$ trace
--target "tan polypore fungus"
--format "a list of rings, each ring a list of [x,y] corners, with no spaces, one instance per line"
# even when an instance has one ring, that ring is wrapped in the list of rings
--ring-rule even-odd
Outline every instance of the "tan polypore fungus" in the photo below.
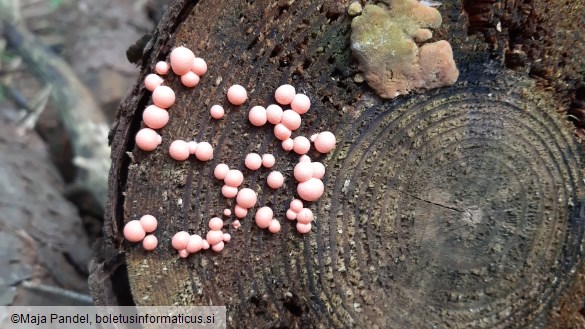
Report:
[[[437,29],[441,24],[442,19],[439,12],[435,9],[424,5],[415,0],[384,0],[382,5],[366,5],[361,15],[352,19],[351,47],[354,55],[358,60],[364,77],[369,85],[383,98],[393,98],[413,90],[424,89],[430,89],[454,84],[457,80],[459,73],[455,64],[450,44],[445,40],[424,44],[419,48],[416,43],[421,43],[432,38],[432,33],[429,28]]]

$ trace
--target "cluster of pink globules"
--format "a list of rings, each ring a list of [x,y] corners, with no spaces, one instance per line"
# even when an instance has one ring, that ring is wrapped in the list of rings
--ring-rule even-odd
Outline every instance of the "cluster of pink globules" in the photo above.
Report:
[[[158,243],[158,239],[152,234],[146,234],[149,233],[153,233],[156,229],[158,224],[157,220],[154,216],[150,215],[144,215],[138,220],[132,220],[127,223],[124,228],[123,232],[125,239],[131,242],[138,242],[142,241],[143,248],[149,251],[153,250],[157,247]]]
[[[297,93],[293,86],[286,84],[277,88],[274,95],[277,104],[272,104],[267,107],[255,106],[249,110],[248,119],[253,126],[259,127],[269,123],[274,125],[274,136],[281,141],[282,148],[287,152],[292,151],[301,156],[294,168],[293,175],[298,184],[296,189],[300,199],[292,199],[285,216],[291,220],[297,220],[296,229],[301,234],[310,233],[314,217],[311,209],[305,208],[301,199],[310,202],[316,201],[324,194],[324,185],[321,179],[325,176],[325,166],[320,162],[312,162],[307,154],[311,147],[311,141],[318,153],[327,153],[335,148],[336,140],[334,135],[327,131],[312,135],[310,138],[303,136],[292,137],[293,133],[301,127],[302,121],[301,116],[309,111],[311,106],[310,100],[306,95]],[[143,115],[143,121],[148,128],[141,129],[136,136],[136,145],[146,151],[154,151],[163,139],[153,130],[162,128],[169,122],[168,108],[174,104],[175,96],[173,89],[161,85],[164,81],[160,76],[168,73],[169,65],[165,62],[158,62],[155,69],[157,74],[149,74],[144,82],[147,89],[153,92],[152,97],[153,104],[146,108]],[[237,230],[241,225],[240,220],[248,215],[249,210],[257,204],[258,196],[254,190],[242,186],[244,179],[243,173],[236,169],[231,169],[226,163],[219,163],[214,170],[214,176],[225,184],[220,191],[225,198],[235,198],[234,215],[238,218],[231,223]],[[231,234],[222,232],[224,221],[218,217],[214,217],[209,220],[209,230],[204,239],[201,235],[180,231],[174,235],[171,242],[172,246],[183,259],[201,250],[211,249],[219,253],[231,239]],[[186,87],[195,87],[207,69],[206,62],[195,56],[192,51],[184,47],[177,47],[170,54],[170,67],[179,76]],[[203,162],[213,159],[213,147],[207,142],[176,140],[169,145],[169,156],[178,161],[186,160],[192,155]],[[140,221],[132,220],[124,227],[124,235],[127,240],[133,242],[143,241],[144,249],[149,250],[155,249],[158,242],[153,235],[145,235],[156,227],[156,219],[150,215],[144,215],[155,220],[154,228],[149,232]],[[281,229],[280,222],[274,218],[274,212],[269,206],[258,208],[254,216],[257,227],[266,228],[272,233],[278,233]],[[244,165],[251,170],[258,170],[262,167],[270,169],[277,163],[274,155],[267,153],[262,155],[250,152],[244,159]],[[233,85],[227,91],[227,98],[230,103],[237,106],[244,104],[248,98],[246,89],[239,85]],[[284,186],[285,176],[280,171],[271,171],[267,177],[267,185],[274,190]],[[210,115],[216,120],[224,117],[225,109],[217,103],[210,108]],[[229,217],[233,212],[227,208],[222,211],[224,216]]]

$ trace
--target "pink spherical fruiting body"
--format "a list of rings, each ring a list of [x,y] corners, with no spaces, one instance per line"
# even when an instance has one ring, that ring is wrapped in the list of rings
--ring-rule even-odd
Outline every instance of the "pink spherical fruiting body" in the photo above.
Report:
[[[220,218],[216,217],[212,217],[214,218],[211,218],[208,225],[211,230],[221,230],[223,227],[223,222]]]
[[[299,157],[299,162],[307,162],[311,163],[311,159],[310,157],[306,155],[301,155],[303,156]]]
[[[255,221],[258,227],[263,228],[268,228],[273,218],[273,210],[269,207],[261,207],[263,208],[258,209],[255,215]]]
[[[189,233],[185,231],[178,231],[172,238],[172,239],[171,243],[173,248],[177,250],[182,250],[186,248],[188,244],[190,237]]]
[[[169,66],[166,62],[162,61],[158,61],[155,67],[155,72],[160,75],[165,75],[168,73],[169,69]]]
[[[190,49],[181,46],[174,49],[173,50],[170,55],[170,61],[171,67],[174,73],[181,76],[191,71],[195,57],[194,53]]]
[[[275,234],[279,232],[281,230],[281,226],[278,220],[274,219],[270,222],[268,229],[271,233]]]
[[[229,186],[235,187],[239,187],[243,182],[244,178],[242,172],[238,170],[234,169],[232,169],[228,171],[224,180],[225,184]]]
[[[169,115],[167,110],[159,108],[155,105],[150,105],[143,111],[143,120],[146,125],[150,128],[155,129],[160,129],[164,127],[168,123],[169,119]]]
[[[141,217],[139,221],[142,227],[146,233],[151,233],[155,231],[158,225],[157,220],[154,216],[150,215],[145,215]]]
[[[201,58],[197,57],[193,60],[191,71],[199,76],[203,76],[207,71],[208,68],[205,60]]]
[[[203,241],[202,237],[196,234],[189,236],[189,238],[188,243],[185,249],[187,252],[191,253],[195,253],[199,251],[203,248]]]
[[[248,188],[242,188],[238,193],[237,198],[236,196],[236,201],[239,206],[247,209],[251,208],[256,204],[257,200],[257,194],[252,189]]]
[[[231,240],[231,235],[228,233],[224,233],[223,236],[223,241],[226,242],[230,242]]]
[[[310,140],[303,136],[298,136],[293,139],[293,144],[294,142],[293,148],[294,152],[300,155],[304,155],[305,154],[309,151],[310,147]]]
[[[189,153],[192,155],[194,155],[196,152],[197,147],[198,143],[195,141],[190,141],[186,144],[188,144]]]
[[[296,213],[300,212],[304,207],[303,203],[301,200],[297,199],[293,199],[290,204],[289,208]]]
[[[223,215],[227,217],[227,216],[231,216],[232,212],[230,209],[226,208],[225,208],[223,212]]]
[[[276,160],[274,156],[271,154],[263,154],[262,157],[262,165],[266,168],[272,168],[274,165]]]
[[[278,103],[282,105],[286,105],[290,104],[295,96],[296,92],[295,88],[291,85],[287,84],[283,85],[282,85],[276,89],[275,94],[275,98]]]
[[[203,249],[206,250],[210,248],[210,244],[206,241],[208,240],[203,240]]]
[[[232,222],[232,226],[236,229],[240,228],[241,226],[241,222],[239,220],[235,220]]]
[[[302,199],[308,201],[315,201],[322,196],[324,191],[324,187],[323,182],[319,179],[315,178],[311,178],[304,182],[298,184],[297,188],[297,192]]]
[[[293,139],[289,138],[283,141],[282,141],[281,145],[283,149],[284,150],[288,152],[289,151],[293,150],[294,146],[294,143]]]
[[[222,241],[223,239],[223,234],[221,231],[217,231],[213,230],[212,231],[208,231],[206,237],[207,242],[211,245],[214,245]]]
[[[216,244],[211,247],[213,251],[217,252],[221,252],[225,247],[225,245],[223,241],[220,242]]]
[[[247,216],[248,212],[249,211],[245,208],[238,205],[237,204],[234,208],[234,213],[237,218],[243,218]]]
[[[326,171],[324,165],[320,162],[313,162],[311,164],[313,168],[313,178],[315,178],[322,179],[324,176]]]
[[[248,169],[253,170],[258,170],[262,165],[262,159],[260,155],[256,153],[250,153],[246,155],[245,160],[245,165]]]
[[[146,234],[146,233],[141,224],[139,220],[130,220],[124,227],[123,232],[125,239],[131,242],[139,242],[143,240]]]
[[[287,219],[291,220],[295,220],[297,216],[297,213],[292,210],[293,209],[289,209],[286,211],[286,215]]]
[[[305,224],[298,222],[297,221],[296,227],[297,231],[302,234],[306,234],[310,232],[312,227],[311,223]]]
[[[266,108],[267,120],[268,122],[272,124],[276,124],[280,123],[282,117],[283,111],[281,107],[275,104],[271,104]]]
[[[333,133],[329,132],[330,131],[326,131],[318,134],[314,141],[315,149],[321,153],[327,153],[334,149],[336,144],[336,139]]]
[[[212,159],[213,157],[213,147],[207,142],[202,142],[198,143],[197,148],[195,154],[196,158],[201,161],[208,161]]]
[[[234,105],[241,105],[245,103],[247,99],[247,92],[243,86],[239,85],[233,85],[228,89],[227,93],[227,97],[229,102]]]
[[[292,134],[291,130],[281,123],[279,123],[275,125],[274,130],[274,134],[276,138],[282,141],[286,140],[286,139],[290,138],[291,134]]]
[[[215,119],[220,119],[224,117],[225,113],[225,112],[224,108],[220,105],[216,105],[218,104],[214,105],[210,108],[210,115]]]
[[[217,165],[214,170],[214,175],[216,179],[223,180],[225,179],[229,171],[229,168],[227,164],[221,163]]]
[[[144,84],[147,90],[151,91],[151,92],[155,90],[157,87],[161,86],[164,81],[159,75],[155,74],[150,74],[145,77]]]
[[[303,114],[307,112],[310,108],[311,104],[310,100],[306,95],[302,94],[296,94],[292,100],[292,101],[290,105],[292,110],[299,114]]]
[[[162,137],[155,131],[150,128],[142,128],[137,134],[135,138],[136,144],[139,148],[145,151],[153,151],[162,141]]]
[[[196,74],[195,73],[190,71],[181,76],[181,81],[184,86],[191,88],[197,86],[200,81],[200,77]]]
[[[283,113],[280,124],[281,123],[282,124],[290,130],[293,131],[298,129],[301,125],[302,120],[301,119],[300,115],[296,112],[291,110],[285,110]]]
[[[313,217],[313,213],[310,209],[306,208],[304,208],[302,209],[297,214],[297,218],[296,218],[298,222],[305,224],[311,223],[313,221],[314,215]]]
[[[298,182],[305,182],[312,178],[313,174],[313,168],[311,163],[307,162],[300,162],[295,165],[293,172],[293,174],[295,178]]]
[[[267,180],[267,184],[273,189],[277,189],[281,187],[284,183],[284,177],[281,172],[277,171],[273,171],[268,175]]]
[[[148,235],[143,239],[142,244],[144,249],[148,251],[152,251],[152,250],[156,249],[156,248],[158,244],[158,239],[153,235]]]
[[[175,93],[170,87],[166,86],[159,86],[152,92],[152,100],[155,105],[161,108],[166,109],[173,105],[175,101]]]
[[[221,190],[222,195],[227,198],[235,198],[238,192],[238,188],[236,187],[231,186],[227,185],[224,185]]]
[[[181,258],[187,258],[189,256],[189,252],[187,250],[183,249],[181,250],[179,250],[178,253]]]
[[[263,126],[267,121],[267,117],[266,110],[264,107],[260,106],[255,106],[250,109],[248,117],[251,124],[258,127]]]
[[[171,144],[169,148],[169,155],[174,159],[178,161],[182,161],[187,160],[190,154],[189,150],[189,146],[187,142],[182,140],[176,140],[171,143]]]

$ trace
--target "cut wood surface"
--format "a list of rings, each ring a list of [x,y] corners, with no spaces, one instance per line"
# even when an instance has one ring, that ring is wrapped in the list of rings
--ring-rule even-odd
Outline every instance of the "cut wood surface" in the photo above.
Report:
[[[566,301],[582,302],[582,295],[573,296],[583,262],[581,251],[584,225],[583,154],[570,125],[559,112],[560,94],[535,82],[530,76],[505,68],[498,52],[481,38],[467,35],[468,18],[458,0],[442,2],[443,25],[434,38],[450,41],[460,74],[456,85],[388,100],[381,99],[366,85],[353,81],[359,70],[349,51],[350,20],[345,1],[231,1],[173,1],[145,51],[141,79],[153,70],[156,61],[165,60],[174,46],[185,45],[207,60],[210,69],[195,89],[184,88],[174,74],[165,80],[177,93],[177,102],[170,108],[171,120],[160,132],[164,141],[153,153],[135,149],[134,136],[141,125],[141,114],[151,97],[139,81],[121,106],[112,135],[112,166],[106,222],[106,244],[125,255],[133,300],[140,305],[227,305],[230,327],[430,327],[531,328],[559,326],[558,314],[575,310]],[[307,136],[325,130],[333,131],[339,141],[331,155],[309,154],[327,167],[324,197],[309,205],[317,217],[311,234],[300,235],[283,215],[297,188],[291,171],[299,156],[283,151],[269,126],[253,128],[246,119],[251,106],[272,104],[275,88],[289,82],[311,98],[313,105],[297,134]],[[215,165],[222,162],[244,171],[244,185],[259,192],[259,206],[272,206],[284,229],[275,236],[255,226],[251,211],[239,230],[224,226],[233,238],[222,253],[202,252],[181,260],[170,245],[170,238],[180,229],[204,235],[208,220],[233,203],[221,196],[221,182],[212,177]],[[149,213],[159,218],[157,251],[149,252],[122,240],[123,223]],[[212,162],[176,162],[168,156],[168,147],[174,139],[208,141],[216,148]],[[267,170],[249,171],[242,164],[248,152],[273,153],[277,158],[275,169],[285,173],[287,186],[276,191],[266,186]],[[228,104],[224,92],[232,84],[242,84],[248,91],[249,101],[239,108]],[[211,119],[208,110],[213,104],[223,104],[228,115],[220,121]],[[93,282],[94,297],[113,293]],[[104,264],[112,260],[99,254],[95,260]]]

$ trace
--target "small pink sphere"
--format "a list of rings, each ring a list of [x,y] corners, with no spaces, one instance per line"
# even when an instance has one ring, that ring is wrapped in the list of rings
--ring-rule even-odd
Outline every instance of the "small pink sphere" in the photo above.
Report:
[[[203,76],[207,71],[207,66],[206,62],[202,58],[196,57],[193,61],[191,70],[196,74],[199,76]]]
[[[223,241],[220,241],[220,242],[216,244],[211,247],[213,251],[217,252],[221,252],[225,247],[225,245]]]
[[[268,175],[267,180],[267,184],[273,189],[277,189],[281,187],[284,183],[284,177],[281,172],[277,171],[273,171]]]
[[[151,91],[151,92],[155,90],[157,87],[161,86],[164,81],[159,75],[155,74],[150,74],[145,77],[144,84],[147,90]]]
[[[314,141],[315,147],[315,149],[321,153],[327,153],[334,149],[336,144],[336,139],[333,133],[329,132],[330,131],[326,131],[318,134]]]
[[[306,234],[310,232],[312,227],[311,223],[305,224],[298,222],[297,221],[296,227],[297,231],[302,234]]]
[[[299,114],[303,114],[307,112],[310,109],[311,103],[310,99],[305,95],[303,94],[296,94],[292,100],[291,104],[290,105],[292,110]]]
[[[206,237],[207,242],[211,245],[214,245],[222,241],[223,239],[223,234],[221,231],[211,230],[213,231],[208,231]]]
[[[184,86],[192,88],[193,87],[197,86],[200,81],[200,77],[196,74],[195,73],[190,71],[181,76],[181,81]]]
[[[303,208],[302,210],[297,213],[297,218],[296,218],[298,222],[305,224],[311,223],[313,219],[314,218],[313,213],[310,209],[306,208]]]
[[[280,123],[282,116],[283,112],[282,108],[278,105],[274,104],[270,104],[266,109],[267,119],[268,122],[272,124],[276,124]]]
[[[222,195],[227,198],[233,198],[237,195],[238,191],[237,187],[233,187],[228,185],[224,185],[221,190]]]
[[[143,113],[143,120],[146,125],[150,128],[154,129],[158,129],[162,128],[167,124],[169,120],[169,115],[167,110],[159,108],[155,105],[150,105],[146,107]]]
[[[239,220],[235,220],[232,222],[232,226],[236,229],[240,228],[241,226],[241,222]]]
[[[301,155],[303,156],[299,157],[299,162],[307,162],[311,163],[311,158],[307,155]]]
[[[189,153],[193,155],[197,152],[196,151],[198,143],[195,141],[189,141],[188,143]]]
[[[214,218],[211,218],[208,225],[211,230],[216,230],[214,231],[221,230],[223,227],[223,222],[220,218],[216,217],[212,217]]]
[[[324,187],[323,182],[319,179],[315,178],[311,178],[304,182],[298,184],[297,188],[297,192],[302,199],[308,201],[315,201],[322,196],[324,191]]]
[[[185,249],[183,249],[178,251],[180,257],[183,258],[187,258],[189,256],[189,252]]]
[[[186,248],[188,244],[190,237],[189,233],[185,231],[178,231],[173,237],[171,243],[173,248],[177,250],[182,250]]]
[[[266,168],[271,168],[274,166],[275,162],[275,157],[271,154],[263,154],[262,157],[262,165]]]
[[[170,59],[171,67],[174,73],[181,76],[191,71],[195,57],[194,53],[189,49],[181,46],[174,49],[173,50],[170,55]]]
[[[197,148],[195,154],[196,158],[201,161],[208,161],[212,159],[213,157],[213,147],[207,142],[202,142],[198,143]]]
[[[249,153],[245,158],[245,165],[248,169],[253,170],[258,170],[262,165],[262,159],[260,155],[256,153]]]
[[[237,204],[241,207],[246,208],[248,209],[253,207],[256,204],[257,200],[257,194],[252,189],[248,188],[242,188],[238,193],[236,199]]]
[[[255,215],[255,221],[258,227],[263,228],[268,228],[273,218],[273,212],[271,208],[269,207],[263,207],[259,209],[258,209]]]
[[[195,253],[199,251],[203,248],[203,241],[202,237],[196,234],[194,234],[189,237],[189,239],[188,243],[185,249],[190,253]]]
[[[144,250],[151,251],[155,249],[157,249],[156,248],[158,244],[158,239],[153,235],[147,235],[142,242]]]
[[[146,233],[141,224],[139,220],[130,220],[124,227],[123,232],[125,239],[131,242],[139,242],[143,240],[146,234]]]
[[[300,162],[295,165],[293,172],[293,174],[295,178],[298,182],[305,182],[312,178],[313,174],[313,168],[311,163],[307,162]]]
[[[303,203],[301,200],[297,199],[293,199],[290,204],[289,208],[296,213],[300,212],[304,207]]]
[[[303,136],[298,136],[293,139],[294,144],[293,147],[294,152],[300,155],[302,155],[306,154],[309,150],[311,145],[309,139]]]
[[[276,89],[275,94],[275,98],[278,103],[282,105],[286,105],[290,104],[295,96],[296,92],[295,88],[291,85],[287,84],[283,85],[282,85]]]
[[[157,220],[154,216],[150,215],[145,215],[141,217],[139,221],[142,227],[146,233],[151,233],[155,231],[157,227]]]
[[[280,123],[292,131],[297,130],[301,125],[302,120],[301,119],[300,115],[296,112],[291,110],[285,110],[283,113]]]
[[[203,240],[203,249],[206,250],[210,248],[210,244],[206,241],[208,240]]]
[[[313,178],[315,178],[322,179],[324,176],[326,171],[324,165],[320,162],[313,162],[311,164],[313,168]]]
[[[285,140],[281,143],[283,150],[288,151],[286,152],[293,150],[294,146],[294,142],[293,139],[289,138]]]
[[[290,138],[291,134],[292,134],[291,130],[281,123],[279,123],[275,125],[274,130],[274,134],[276,138],[282,141],[286,140],[286,139]]]
[[[286,215],[287,219],[291,220],[295,220],[297,216],[297,213],[290,209],[289,208],[286,212]]]
[[[157,106],[161,108],[166,109],[173,105],[175,101],[175,93],[170,87],[166,86],[160,86],[153,90],[152,97],[152,102]]]
[[[281,230],[281,226],[277,219],[273,219],[270,223],[268,229],[270,232],[274,234],[279,232]]]
[[[155,72],[160,75],[165,75],[167,74],[169,70],[169,66],[166,62],[162,61],[160,61],[156,64],[155,68]]]
[[[214,170],[214,174],[215,178],[221,180],[225,179],[228,173],[229,169],[228,165],[224,163],[221,163],[217,165]]]
[[[234,213],[237,218],[243,218],[247,216],[248,212],[248,210],[247,209],[242,207],[238,205],[237,204],[234,208]]]
[[[225,184],[229,186],[235,187],[239,187],[243,182],[244,178],[242,172],[238,170],[234,169],[232,169],[228,171],[224,180]]]
[[[224,233],[223,236],[223,241],[226,242],[230,242],[231,240],[231,235],[228,233]]]
[[[162,141],[162,137],[153,130],[149,128],[142,128],[137,134],[135,138],[136,144],[140,149],[147,151],[153,151]]]
[[[215,119],[220,119],[224,117],[225,113],[225,112],[224,108],[220,105],[213,105],[210,109],[210,115]]]
[[[318,135],[319,134],[313,134],[312,136],[311,134],[310,141],[312,142],[316,141],[315,140]]]
[[[178,161],[182,161],[187,160],[190,154],[189,150],[189,146],[187,142],[182,140],[176,140],[171,143],[171,144],[169,148],[169,153],[172,158]]]
[[[251,124],[258,127],[262,126],[266,123],[267,119],[266,109],[264,107],[260,106],[255,106],[250,109],[248,117]]]
[[[223,215],[226,216],[231,216],[232,213],[230,209],[226,208],[225,208],[223,212]]]
[[[240,85],[233,85],[228,89],[227,93],[227,97],[229,102],[234,105],[241,105],[246,102],[247,98],[247,93],[244,87]]]

